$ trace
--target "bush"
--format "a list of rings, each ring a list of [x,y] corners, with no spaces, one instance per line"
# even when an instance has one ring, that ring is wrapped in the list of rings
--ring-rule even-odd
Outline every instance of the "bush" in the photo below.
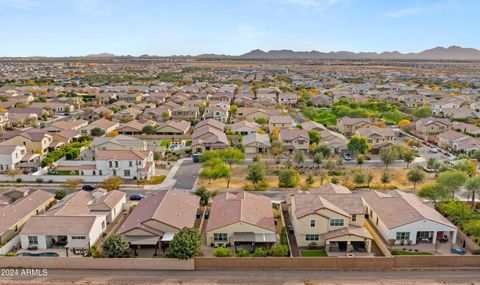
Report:
[[[332,177],[331,179],[331,183],[336,184],[338,184],[339,181],[337,177]]]
[[[16,253],[12,251],[11,251],[7,252],[8,253],[4,256],[11,257],[16,256]]]
[[[268,251],[267,249],[263,248],[259,247],[261,248],[256,248],[255,252],[253,254],[254,257],[267,257],[269,252]]]
[[[288,246],[278,244],[280,245],[275,245],[270,248],[270,255],[276,257],[284,257],[289,255],[289,251]]]
[[[36,181],[38,183],[43,183],[43,178],[37,178]]]
[[[280,171],[278,175],[279,183],[279,187],[292,188],[297,186],[300,180],[299,173],[294,169],[289,167],[284,169]]]
[[[249,257],[250,255],[250,253],[246,250],[241,248],[241,249],[238,250],[236,254],[237,257]]]
[[[254,185],[251,183],[246,183],[245,185],[244,183],[243,190],[246,191],[254,191],[255,189]]]
[[[17,178],[16,181],[16,183],[21,183],[22,181],[22,179],[21,178]]]
[[[288,245],[288,239],[286,227],[282,227],[280,238],[280,244],[284,245]]]
[[[176,234],[171,242],[168,250],[169,254],[176,258],[184,260],[189,259],[199,254],[201,246],[201,235],[198,230],[194,229],[184,228]]]
[[[268,189],[269,185],[270,184],[266,181],[261,181],[257,186],[255,190],[258,191],[266,191]]]
[[[127,241],[123,236],[115,234],[114,234],[107,237],[102,245],[102,250],[103,248],[104,253],[106,253],[108,257],[122,257],[129,256],[130,252],[130,247]]]
[[[311,249],[316,249],[318,245],[317,244],[316,242],[312,242],[308,244],[308,248]]]
[[[56,191],[55,194],[55,199],[60,200],[62,200],[67,194],[65,190],[64,189],[60,189]]]
[[[218,247],[218,248],[214,250],[213,255],[216,257],[231,257],[232,255],[232,253],[230,249],[225,247]]]
[[[100,252],[97,248],[96,246],[92,246],[87,253],[87,256],[90,257],[97,258],[101,257],[101,253]]]

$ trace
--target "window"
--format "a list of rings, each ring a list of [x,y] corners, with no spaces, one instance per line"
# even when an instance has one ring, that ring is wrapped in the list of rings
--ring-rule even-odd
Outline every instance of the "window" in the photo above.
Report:
[[[315,227],[315,223],[316,221],[315,220],[311,220],[310,223],[310,227]]]
[[[117,173],[115,169],[111,172],[113,172],[113,176],[117,176]]]
[[[228,237],[227,233],[214,233],[214,242],[226,242],[227,240],[227,235]]]
[[[357,219],[356,214],[352,214],[351,219],[354,223]]]
[[[113,162],[111,161],[109,161],[109,167],[112,168],[113,166]]]
[[[105,221],[102,221],[102,230],[105,229],[105,225],[106,227],[105,222]]]
[[[127,177],[131,175],[130,170],[124,170],[124,176],[128,176]]]
[[[36,236],[28,236],[28,238],[29,244],[34,245],[38,245],[38,237]]]
[[[115,161],[115,166],[117,169],[119,165],[118,161]]]
[[[71,239],[74,240],[84,240],[87,238],[84,236],[71,236]]]
[[[99,175],[102,176],[103,175],[103,171],[101,170],[99,170]]]
[[[133,162],[131,161],[129,161],[129,167],[132,167],[133,166]]]
[[[345,226],[344,225],[344,220],[342,219],[330,219],[330,226],[335,227]]]
[[[305,241],[319,241],[319,234],[306,234],[305,237]]]
[[[409,240],[410,236],[410,232],[397,232],[396,235],[396,240]]]

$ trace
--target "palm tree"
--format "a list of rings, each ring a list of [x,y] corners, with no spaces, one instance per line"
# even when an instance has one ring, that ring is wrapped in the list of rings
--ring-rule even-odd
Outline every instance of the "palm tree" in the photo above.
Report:
[[[469,179],[466,184],[466,189],[471,192],[472,198],[472,206],[475,207],[475,197],[476,193],[480,193],[480,176],[476,176],[474,177]]]
[[[218,193],[218,191],[209,191],[204,187],[202,186],[198,188],[197,189],[194,194],[200,197],[200,204],[203,206],[207,206],[209,203],[210,198],[211,198],[215,197]]]

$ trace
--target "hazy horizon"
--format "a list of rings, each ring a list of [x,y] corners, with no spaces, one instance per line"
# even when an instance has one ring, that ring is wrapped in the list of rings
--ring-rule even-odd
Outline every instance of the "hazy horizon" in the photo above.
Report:
[[[159,1],[147,0],[64,0],[0,0],[0,21],[4,43],[0,48],[0,57],[43,56],[82,56],[101,53],[139,56],[145,54],[160,56],[214,54],[240,55],[255,49],[268,50],[322,51],[381,52],[398,51],[402,53],[418,52],[439,46],[446,47],[454,45],[469,48],[480,48],[480,40],[475,36],[480,7],[480,2],[444,0],[369,1],[351,0],[239,0],[226,1],[212,0]]]

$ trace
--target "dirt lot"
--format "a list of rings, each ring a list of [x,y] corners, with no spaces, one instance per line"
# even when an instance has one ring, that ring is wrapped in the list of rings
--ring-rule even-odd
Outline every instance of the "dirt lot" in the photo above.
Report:
[[[412,190],[413,186],[407,179],[407,174],[409,170],[402,167],[398,168],[390,168],[389,171],[391,182],[385,185],[381,183],[381,177],[385,169],[383,168],[372,168],[362,167],[361,171],[366,172],[364,173],[370,172],[374,178],[369,188],[380,189],[393,189],[397,188],[403,190]],[[247,175],[247,165],[234,165],[232,169],[232,176],[229,189],[226,188],[227,182],[223,179],[219,179],[211,182],[199,180],[199,183],[212,191],[239,190],[243,189],[243,186],[248,182],[245,178]],[[266,180],[268,181],[270,188],[278,188],[278,177],[273,173],[274,169],[270,168],[267,168]],[[351,188],[357,186],[352,182],[347,182],[344,175],[337,176],[339,183]],[[417,190],[424,184],[434,182],[434,174],[425,173],[425,182],[416,186]],[[354,168],[346,167],[342,169],[342,173],[351,173],[354,171],[358,171],[359,168]],[[319,176],[315,175],[315,182],[312,187],[317,187],[321,185]],[[301,176],[301,184],[304,184],[304,182],[307,172],[305,171]],[[328,177],[323,182],[325,183],[331,180],[332,177]]]

